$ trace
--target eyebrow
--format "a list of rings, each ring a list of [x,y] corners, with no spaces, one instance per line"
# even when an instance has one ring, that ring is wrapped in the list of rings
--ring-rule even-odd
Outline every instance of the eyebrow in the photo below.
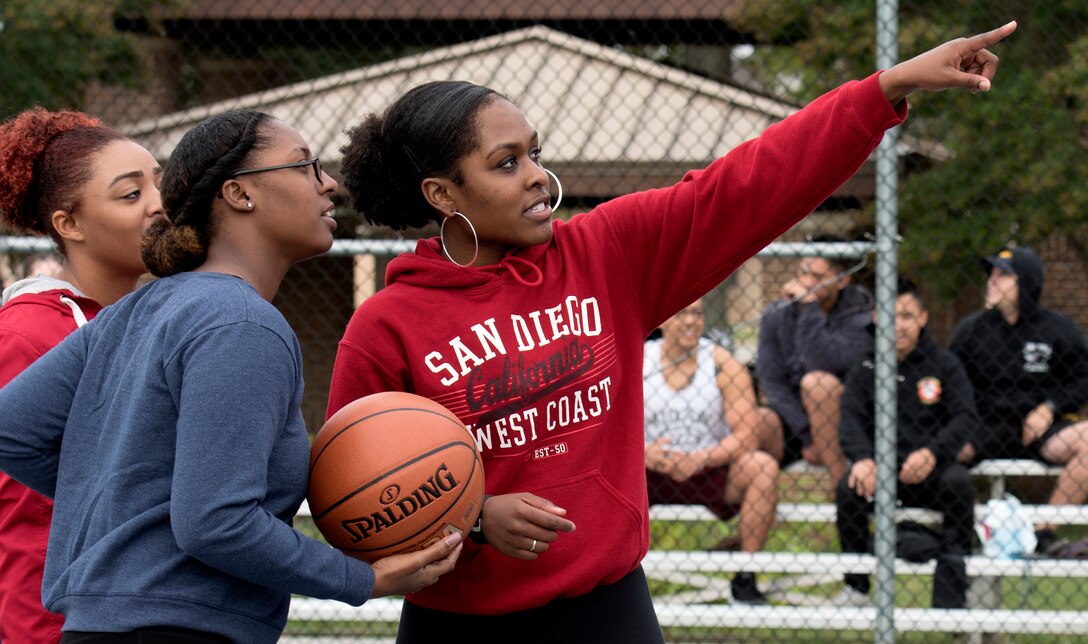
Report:
[[[131,178],[142,178],[145,173],[141,170],[136,170],[134,171],[122,174],[114,178],[110,183],[108,187],[112,187],[121,181]],[[162,173],[162,167],[158,167],[153,171],[156,175]]]
[[[490,157],[492,155],[501,150],[514,149],[521,145],[517,143],[501,143],[492,148],[487,154],[486,156]],[[538,131],[534,131],[530,137],[530,141],[535,142],[539,142],[539,135]]]

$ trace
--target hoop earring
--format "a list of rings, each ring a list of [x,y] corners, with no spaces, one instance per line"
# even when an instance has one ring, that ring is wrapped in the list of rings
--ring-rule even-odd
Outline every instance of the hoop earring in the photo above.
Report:
[[[558,196],[554,204],[550,206],[553,212],[554,213],[558,208],[562,200],[563,194],[562,184],[555,173],[548,169],[542,167],[542,169],[554,179],[558,192]]]
[[[443,253],[451,262],[458,266],[465,268],[473,266],[478,257],[479,245],[477,234],[474,227],[469,219],[463,214],[455,210],[451,213],[451,217],[444,217],[440,225],[440,242]],[[455,261],[449,253],[444,238],[444,228],[446,224],[453,216],[458,216],[465,220],[469,227],[474,239],[474,253],[472,259],[466,264],[461,264]]]

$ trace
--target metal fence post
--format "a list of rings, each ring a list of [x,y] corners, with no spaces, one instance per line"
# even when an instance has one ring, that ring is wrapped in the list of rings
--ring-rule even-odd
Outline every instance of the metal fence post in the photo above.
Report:
[[[894,643],[895,562],[895,514],[897,477],[896,466],[896,404],[895,307],[897,272],[897,187],[898,163],[896,152],[897,128],[887,132],[877,151],[876,186],[876,233],[877,243],[875,289],[877,316],[877,331],[875,339],[875,440],[877,471],[874,550],[877,560],[875,592],[877,615],[874,632],[877,644]],[[898,7],[896,0],[876,0],[876,64],[878,69],[886,69],[897,63]]]

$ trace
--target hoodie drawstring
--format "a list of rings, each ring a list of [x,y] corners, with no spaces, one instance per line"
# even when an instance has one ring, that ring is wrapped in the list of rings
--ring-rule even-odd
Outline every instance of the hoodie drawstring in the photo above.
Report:
[[[60,295],[60,301],[65,304],[71,309],[78,328],[84,326],[89,321],[77,302],[65,295]]]
[[[510,256],[502,259],[500,265],[504,266],[514,277],[521,284],[532,287],[539,286],[543,281],[543,274],[540,268],[535,264],[523,258],[515,256]],[[535,281],[529,281],[522,276],[514,265],[515,261],[527,267],[535,274]]]

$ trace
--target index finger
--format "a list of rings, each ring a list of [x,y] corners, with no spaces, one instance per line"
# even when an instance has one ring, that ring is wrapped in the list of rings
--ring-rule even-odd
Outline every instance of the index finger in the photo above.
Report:
[[[537,515],[528,518],[531,522],[539,526],[547,529],[565,532],[573,532],[575,529],[575,523],[563,517],[567,511],[555,505],[549,501],[545,506],[535,508],[544,513],[544,516]]]
[[[975,51],[981,50],[1002,40],[1015,31],[1018,23],[1014,20],[1002,26],[981,34],[976,35],[967,39],[967,44]]]

